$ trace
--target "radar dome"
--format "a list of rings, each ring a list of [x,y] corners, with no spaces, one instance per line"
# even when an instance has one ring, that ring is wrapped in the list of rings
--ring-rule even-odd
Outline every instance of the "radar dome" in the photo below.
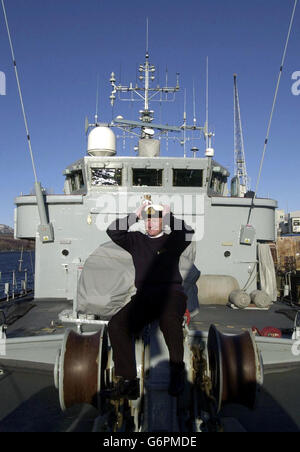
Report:
[[[88,154],[92,156],[112,156],[116,154],[116,139],[115,135],[111,129],[107,126],[100,125],[91,130],[88,136],[88,140],[87,149]]]

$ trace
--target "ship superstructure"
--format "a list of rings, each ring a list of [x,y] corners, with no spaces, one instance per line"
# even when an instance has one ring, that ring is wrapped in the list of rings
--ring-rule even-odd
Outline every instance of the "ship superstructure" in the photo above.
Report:
[[[237,279],[240,287],[251,291],[257,287],[258,244],[275,240],[275,211],[277,204],[275,200],[230,196],[228,192],[229,171],[215,159],[207,124],[202,128],[194,122],[191,126],[187,125],[185,115],[183,124],[176,126],[156,124],[150,106],[153,96],[174,96],[179,89],[178,77],[175,87],[167,86],[150,89],[150,82],[156,68],[149,63],[149,55],[147,51],[144,65],[140,66],[141,79],[144,83],[143,89],[131,84],[127,86],[117,85],[114,72],[111,76],[112,91],[111,102],[115,101],[117,95],[142,95],[144,106],[138,121],[130,121],[118,116],[111,123],[99,123],[97,115],[94,125],[86,122],[87,140],[87,154],[64,169],[65,181],[63,194],[44,195],[48,223],[53,226],[53,240],[39,229],[39,213],[36,196],[30,195],[16,197],[15,234],[17,238],[36,239],[35,298],[74,298],[78,268],[99,245],[107,241],[106,228],[116,215],[124,216],[137,209],[146,193],[151,193],[153,201],[171,204],[175,216],[182,217],[195,228],[196,265],[203,275],[228,275]],[[115,127],[122,128],[128,134],[134,133],[137,137],[136,156],[117,156]],[[160,149],[164,134],[174,132],[184,147],[183,157],[161,156]],[[186,146],[189,142],[188,133],[196,130],[209,144],[200,158],[193,147],[194,157],[186,157]],[[251,228],[246,227],[250,206],[252,210]]]

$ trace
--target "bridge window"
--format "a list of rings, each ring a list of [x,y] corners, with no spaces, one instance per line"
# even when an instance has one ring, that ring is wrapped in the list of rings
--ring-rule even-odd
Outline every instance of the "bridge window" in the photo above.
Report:
[[[71,186],[71,190],[72,192],[76,191],[80,189],[84,186],[84,180],[82,171],[81,170],[79,171],[73,172],[69,178]]]
[[[202,187],[203,185],[203,170],[201,169],[173,169],[173,186],[182,187]]]
[[[79,188],[82,188],[84,185],[84,180],[82,171],[79,171],[78,174],[78,180]]]
[[[218,194],[223,194],[224,188],[227,182],[227,177],[222,175],[221,173],[217,173],[213,172],[213,175],[211,181],[210,187],[212,190],[214,192]]]
[[[76,181],[75,177],[74,176],[73,174],[71,178],[70,177],[71,185],[71,190],[72,192],[77,190]]]
[[[162,180],[163,170],[161,169],[152,169],[138,168],[134,168],[132,169],[133,175],[133,186],[151,186],[153,187],[158,186],[162,186]]]
[[[117,186],[122,185],[122,169],[118,168],[91,168],[91,185],[94,186]]]

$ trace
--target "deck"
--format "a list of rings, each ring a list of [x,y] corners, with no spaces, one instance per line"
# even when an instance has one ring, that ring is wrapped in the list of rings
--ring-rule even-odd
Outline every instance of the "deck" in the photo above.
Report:
[[[73,407],[63,414],[59,406],[58,395],[53,383],[53,365],[49,364],[13,362],[0,357],[0,388],[1,394],[0,417],[0,431],[92,431],[95,420],[98,414],[97,410],[86,405]],[[300,431],[300,397],[298,397],[298,383],[300,376],[300,365],[268,366],[265,370],[265,376],[259,404],[255,412],[236,405],[225,406],[221,413],[228,430],[239,431],[266,431],[270,432],[281,431]],[[273,326],[282,330],[284,337],[290,337],[296,309],[281,303],[275,303],[269,311],[256,311],[236,310],[223,306],[200,306],[199,312],[191,321],[190,330],[194,331],[198,330],[207,331],[212,322],[224,333],[238,333],[255,325],[259,330],[266,326]],[[58,313],[65,309],[71,309],[70,303],[63,300],[36,300],[28,298],[5,308],[8,326],[7,338],[34,337],[49,337],[63,334],[66,327],[58,322]]]

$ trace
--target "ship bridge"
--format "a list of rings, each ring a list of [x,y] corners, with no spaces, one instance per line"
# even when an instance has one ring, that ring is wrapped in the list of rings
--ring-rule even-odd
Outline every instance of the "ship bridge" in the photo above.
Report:
[[[195,193],[205,192],[209,196],[224,196],[228,195],[227,180],[230,174],[226,168],[209,158],[182,158],[158,157],[154,158],[134,157],[91,157],[87,156],[67,167],[64,172],[65,178],[64,191],[66,195],[97,193],[120,190],[126,188],[134,192],[142,192],[146,189],[152,192],[179,192],[186,193],[191,192]]]
[[[137,209],[146,194],[150,194],[154,203],[169,204],[174,215],[185,220],[195,231],[195,265],[203,275],[226,275],[236,278],[241,288],[248,284],[250,290],[256,289],[257,245],[275,240],[275,210],[278,204],[270,199],[256,199],[228,196],[227,181],[229,174],[227,169],[209,157],[201,158],[102,156],[85,156],[65,169],[64,194],[44,194],[47,216],[53,226],[54,236],[50,242],[42,240],[38,228],[39,222],[38,203],[35,195],[22,196],[16,197],[15,234],[17,238],[36,239],[35,297],[39,299],[45,298],[55,299],[59,298],[74,299],[79,272],[88,258],[99,246],[109,240],[106,231],[108,226],[117,216],[124,217]],[[245,228],[250,207],[252,211],[252,229]]]

